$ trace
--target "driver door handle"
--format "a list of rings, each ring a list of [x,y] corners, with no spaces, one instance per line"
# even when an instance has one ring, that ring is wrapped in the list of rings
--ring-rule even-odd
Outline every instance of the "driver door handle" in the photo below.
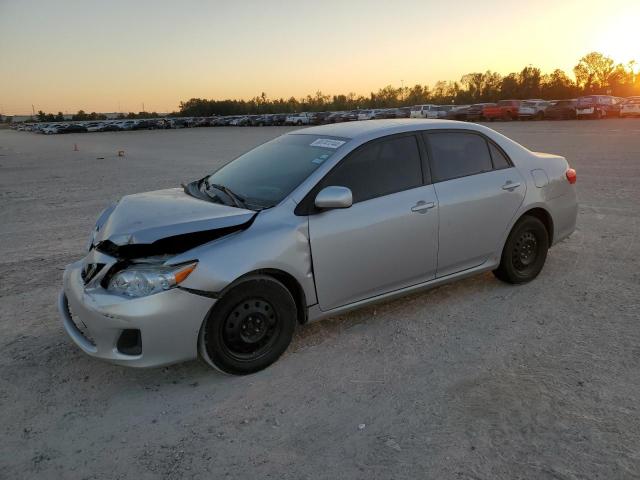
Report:
[[[423,213],[425,213],[430,209],[435,207],[435,202],[430,202],[420,201],[410,209],[412,212]]]
[[[515,189],[519,187],[520,187],[521,183],[519,182],[517,182],[507,181],[502,187],[503,190],[513,191]]]

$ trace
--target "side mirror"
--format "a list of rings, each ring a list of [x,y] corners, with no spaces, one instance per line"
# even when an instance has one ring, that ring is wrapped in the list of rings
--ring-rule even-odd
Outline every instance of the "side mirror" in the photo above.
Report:
[[[329,186],[322,189],[317,195],[314,202],[316,207],[320,209],[325,209],[348,208],[352,206],[353,202],[352,192],[349,188],[338,186]]]

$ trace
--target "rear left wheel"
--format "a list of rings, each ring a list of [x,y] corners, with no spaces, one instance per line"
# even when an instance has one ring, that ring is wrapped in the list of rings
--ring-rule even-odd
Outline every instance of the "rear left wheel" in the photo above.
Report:
[[[218,301],[202,327],[199,340],[199,350],[202,357],[207,363],[225,373],[241,375],[253,373],[266,368],[278,359],[287,348],[291,340],[296,322],[296,304],[291,294],[283,284],[269,276],[257,276],[248,279],[229,291]]]
[[[549,243],[548,233],[543,223],[536,217],[526,215],[516,223],[508,237],[503,250],[499,267],[492,272],[499,279],[508,283],[517,284],[526,283],[536,278],[542,269],[546,260]]]

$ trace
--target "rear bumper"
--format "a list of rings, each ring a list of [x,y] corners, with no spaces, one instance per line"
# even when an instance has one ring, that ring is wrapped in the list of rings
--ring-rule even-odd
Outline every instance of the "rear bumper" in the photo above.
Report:
[[[192,294],[178,288],[146,297],[131,299],[111,294],[101,288],[85,290],[80,274],[82,262],[76,262],[65,269],[63,280],[64,285],[58,300],[58,306],[64,328],[72,340],[88,355],[116,364],[138,367],[160,366],[196,358],[199,331],[203,321],[215,302],[212,298]],[[118,346],[118,341],[125,330],[139,330],[141,349],[138,354],[125,354]]]

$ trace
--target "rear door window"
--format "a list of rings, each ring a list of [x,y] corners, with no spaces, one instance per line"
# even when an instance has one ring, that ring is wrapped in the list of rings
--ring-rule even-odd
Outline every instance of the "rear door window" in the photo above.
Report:
[[[434,183],[490,171],[493,169],[492,160],[487,142],[481,135],[465,132],[424,132],[424,137],[430,148],[431,173]]]

